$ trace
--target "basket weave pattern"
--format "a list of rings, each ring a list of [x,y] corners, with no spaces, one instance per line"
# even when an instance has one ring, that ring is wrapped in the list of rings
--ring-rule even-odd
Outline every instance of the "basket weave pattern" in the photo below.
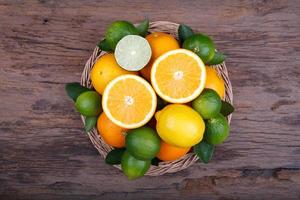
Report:
[[[195,163],[198,159],[196,155],[191,152],[179,159],[174,161],[168,162],[160,162],[158,166],[151,166],[146,175],[153,176],[157,176],[162,175],[166,173],[170,173],[177,172],[181,170],[185,169]],[[102,55],[106,54],[106,52],[102,51],[96,46],[93,53],[86,63],[85,67],[82,74],[81,80],[81,84],[89,88],[92,88],[90,77],[90,72],[94,64]],[[178,39],[177,31],[178,31],[179,24],[165,21],[158,21],[150,23],[149,32],[163,32],[168,33],[172,35]],[[88,134],[91,141],[100,154],[105,158],[108,152],[114,148],[104,142],[104,141],[98,133],[97,129],[93,128]],[[228,102],[233,103],[233,98],[232,87],[229,79],[227,69],[224,61],[222,64],[214,66],[219,74],[223,79],[225,83],[225,100]],[[231,120],[231,115],[227,117],[229,124]],[[121,169],[120,165],[114,165],[116,168]],[[84,123],[84,118],[85,117],[81,116],[83,121]]]

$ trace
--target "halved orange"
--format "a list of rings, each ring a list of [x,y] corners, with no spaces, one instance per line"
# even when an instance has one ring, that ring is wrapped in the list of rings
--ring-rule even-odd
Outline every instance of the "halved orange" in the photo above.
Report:
[[[153,87],[158,95],[163,99],[169,102],[174,103],[185,103],[191,101],[196,98],[200,94],[203,89],[205,85],[206,77],[206,71],[205,66],[201,59],[194,53],[188,50],[182,49],[176,49],[178,50],[173,50],[166,53],[157,58],[152,67],[151,74],[151,80]]]
[[[102,99],[102,103],[103,109],[108,118],[117,125],[124,128],[131,129],[143,126],[145,124],[151,119],[154,114],[156,108],[157,102],[156,96],[155,92],[151,86],[147,81],[140,77],[135,75],[121,75],[110,82],[105,89],[103,95]]]

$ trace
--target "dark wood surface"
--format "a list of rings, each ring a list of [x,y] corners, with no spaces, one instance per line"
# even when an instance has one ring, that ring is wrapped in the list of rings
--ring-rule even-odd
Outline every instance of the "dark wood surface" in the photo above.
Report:
[[[143,0],[135,1],[25,0],[0,0],[0,171],[0,199],[185,199],[300,199],[300,49],[300,0],[233,1],[225,0],[201,1],[147,1]],[[228,56],[227,65],[233,87],[236,111],[233,116],[230,136],[225,143],[217,147],[213,160],[207,165],[199,163],[181,172],[157,177],[146,177],[130,182],[116,169],[105,164],[103,160],[90,142],[83,130],[81,119],[63,90],[66,82],[79,81],[85,62],[89,57],[98,40],[102,37],[106,26],[114,20],[121,19],[137,22],[141,21],[146,17],[153,21],[164,20],[188,24],[199,31],[207,33],[213,37],[218,47]]]

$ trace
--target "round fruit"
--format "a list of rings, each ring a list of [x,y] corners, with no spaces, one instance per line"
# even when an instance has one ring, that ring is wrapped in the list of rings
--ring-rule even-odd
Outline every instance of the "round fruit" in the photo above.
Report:
[[[185,105],[176,104],[172,104],[167,106],[162,110],[157,112],[155,116],[157,121],[157,125],[156,128],[158,133],[162,140],[169,144],[179,147],[190,147],[198,143],[202,140],[204,132],[205,125],[201,117],[196,111],[189,107]]]
[[[220,111],[222,106],[222,102],[219,95],[213,90],[211,89],[204,89],[204,91],[193,101],[192,106],[203,118],[204,119],[208,119],[213,117],[217,115]]]
[[[171,161],[176,160],[180,158],[189,152],[190,148],[191,147],[183,148],[174,146],[166,143],[162,141],[161,140],[160,150],[156,157],[163,161]]]
[[[103,94],[103,92],[108,83],[115,78],[121,75],[128,74],[138,74],[135,72],[130,72],[123,69],[118,65],[115,59],[114,54],[106,54],[99,58],[97,61],[94,65],[91,71],[91,78],[92,84],[95,89],[98,93]]]
[[[137,30],[132,23],[131,23],[127,21],[115,21],[110,25],[106,31],[105,36],[105,38],[111,49],[114,50],[117,44],[121,39],[127,35],[138,35],[138,31]]]
[[[155,32],[146,36],[146,39],[149,43],[151,47],[152,53],[151,61],[148,64],[148,65],[141,70],[141,75],[149,81],[150,81],[151,71],[152,66],[154,61],[160,56],[165,53],[172,50],[179,49],[180,47],[179,43],[178,42],[172,35],[164,33],[159,32]]]
[[[126,137],[126,143],[127,151],[136,158],[142,160],[150,160],[155,157],[158,152],[159,152],[160,146],[160,139],[157,134],[154,130],[148,127],[140,127],[142,128],[134,129],[129,131]]]
[[[116,47],[115,51],[115,55],[117,63],[124,69],[130,71],[138,71],[147,65],[151,57],[151,49],[149,44],[146,39],[140,36],[136,35],[127,35],[119,41]]]
[[[140,71],[141,76],[150,82],[151,80],[151,71],[153,63],[153,60],[149,60],[151,61],[142,69]]]
[[[216,116],[206,121],[205,126],[206,126],[204,138],[207,143],[215,145],[218,144],[220,144],[228,137],[229,133],[229,127],[228,123],[226,119],[223,115],[219,114]]]
[[[123,75],[116,78],[109,83],[105,90],[103,94],[103,98],[102,103],[103,109],[108,118],[114,123],[121,127],[131,129],[140,127],[147,123],[151,118],[154,114],[156,107],[157,102],[156,95],[153,89],[149,83],[141,77],[133,75]]]
[[[107,144],[117,148],[120,148],[125,147],[125,137],[126,133],[128,130],[118,126],[118,125],[115,124],[110,120],[108,118],[105,114],[104,112],[103,112],[98,119],[97,123],[97,127],[99,135],[100,135]]]
[[[191,51],[183,49],[176,49],[168,52],[159,57],[154,63],[151,72],[151,81],[154,88],[157,93],[160,97],[168,102],[175,103],[185,103],[191,101],[196,98],[200,94],[204,87],[206,74],[205,66],[199,57]]]
[[[99,115],[102,111],[101,104],[101,97],[97,92],[93,91],[88,91],[79,95],[76,101],[75,106],[79,113],[87,117],[91,117]]]
[[[154,59],[154,60],[163,54],[171,50],[179,49],[180,47],[178,42],[172,35],[164,33],[159,32],[155,32],[146,36],[146,39],[149,43],[151,47],[152,53],[152,59]]]
[[[183,48],[186,49],[190,50],[197,54],[203,61],[205,63],[209,62],[213,58],[215,53],[215,49],[213,41],[207,36],[203,34],[194,34],[186,39],[183,44]]]
[[[144,161],[146,160],[138,160],[127,151],[125,151],[122,157],[121,163],[121,167],[125,175],[131,180],[138,178],[144,175],[148,170],[150,168],[151,162],[150,160]]]
[[[225,87],[223,79],[219,76],[216,70],[212,67],[210,67],[206,66],[206,79],[205,88],[209,88],[214,90],[218,93],[222,100],[223,98],[224,100],[225,92]]]

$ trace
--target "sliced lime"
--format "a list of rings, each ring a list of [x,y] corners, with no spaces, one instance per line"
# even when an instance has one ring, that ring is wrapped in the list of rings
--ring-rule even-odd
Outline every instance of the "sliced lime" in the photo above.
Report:
[[[151,48],[147,40],[144,38],[140,36],[136,35],[127,35],[119,41],[116,47],[115,52],[115,57],[117,62],[120,66],[126,70],[131,71],[138,71],[140,70],[147,65],[151,57],[152,51],[151,53]]]

